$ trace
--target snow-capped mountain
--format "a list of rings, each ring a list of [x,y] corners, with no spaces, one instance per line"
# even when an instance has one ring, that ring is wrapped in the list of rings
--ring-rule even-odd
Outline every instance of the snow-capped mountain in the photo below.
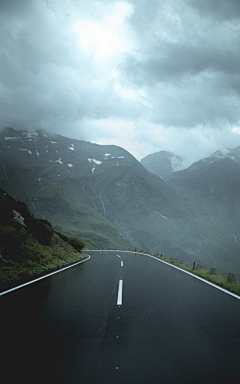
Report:
[[[239,244],[220,222],[214,222],[209,214],[200,209],[190,200],[176,192],[158,177],[151,173],[130,154],[122,148],[114,146],[104,146],[71,139],[58,135],[52,136],[40,131],[32,133],[7,129],[0,134],[0,186],[12,196],[26,203],[34,214],[49,220],[56,229],[75,235],[79,235],[83,240],[87,240],[99,247],[129,249],[137,248],[180,258],[187,262],[196,261],[208,267],[213,265],[218,269],[227,273],[231,271],[240,274],[239,251]]]
[[[197,169],[203,168],[209,165],[223,160],[227,158],[233,161],[238,164],[240,164],[240,147],[235,147],[237,148],[231,149],[227,148],[223,150],[218,150],[208,157],[202,159],[197,162],[193,163],[188,169],[190,173]],[[171,178],[171,174],[167,176]]]
[[[116,149],[112,147],[112,154],[103,151],[99,153],[97,145],[65,138],[61,136],[52,136],[40,131],[31,133],[24,131],[16,131],[10,128],[4,130],[0,138],[0,160],[2,164],[1,175],[1,186],[14,197],[27,203],[30,210],[39,217],[49,219],[56,228],[76,235],[80,234],[84,240],[93,240],[97,246],[105,245],[123,247],[130,247],[130,243],[107,221],[104,214],[105,206],[101,198],[95,191],[91,182],[93,175],[96,175],[103,161],[117,165],[125,159],[120,150],[115,156]],[[109,233],[109,244],[105,233]]]
[[[178,193],[182,193],[189,198],[196,204],[203,209],[206,214],[210,216],[214,223],[218,223],[225,228],[225,233],[237,243],[240,242],[240,147],[230,150],[215,152],[212,156],[201,160],[191,166],[187,169],[173,174],[166,179],[167,183],[173,187]]]

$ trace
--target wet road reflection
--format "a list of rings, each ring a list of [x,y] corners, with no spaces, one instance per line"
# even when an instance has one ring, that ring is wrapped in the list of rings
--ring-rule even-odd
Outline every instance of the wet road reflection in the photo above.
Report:
[[[146,256],[132,253],[91,251],[91,260],[4,296],[0,297],[3,358],[1,363],[2,373],[7,375],[9,383],[22,380],[26,383],[48,382],[61,384],[110,383],[143,384],[147,383],[182,384],[203,383],[240,382],[240,327],[240,301],[190,276]],[[122,305],[117,302],[119,295],[119,281],[123,281],[121,292]]]

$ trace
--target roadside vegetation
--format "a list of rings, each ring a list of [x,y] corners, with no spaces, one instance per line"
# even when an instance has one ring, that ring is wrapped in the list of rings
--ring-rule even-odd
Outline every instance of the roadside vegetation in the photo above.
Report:
[[[189,267],[184,264],[180,264],[178,261],[174,260],[170,260],[166,257],[162,257],[158,255],[153,255],[156,257],[180,268],[188,271],[196,275],[229,291],[240,296],[240,283],[239,281],[231,282],[228,281],[228,277],[221,274],[217,272],[215,274],[211,275],[210,276],[210,271],[207,270],[203,267],[199,268],[199,269],[191,267]]]
[[[235,294],[240,296],[240,283],[239,281],[235,281],[229,282],[228,280],[228,276],[225,276],[217,272],[214,274],[210,274],[210,271],[207,270],[202,266],[198,268],[192,266],[188,266],[184,264],[179,262],[173,258],[169,258],[165,255],[151,254],[147,252],[141,251],[140,252],[136,251],[136,252],[141,253],[145,253],[155,257],[168,263],[180,268],[200,277],[229,291]]]
[[[23,280],[29,280],[35,277],[79,261],[86,256],[82,253],[85,243],[77,237],[68,235],[59,231],[55,231],[49,221],[35,218],[29,211],[26,204],[15,200],[9,196],[6,192],[0,189],[0,290],[4,290],[9,284],[15,285],[19,284]],[[228,277],[216,272],[212,274],[202,266],[198,268],[181,263],[173,258],[169,258],[165,255],[151,254],[142,251],[138,252],[135,248],[135,252],[142,253],[146,253],[198,276],[231,292],[240,296],[240,281],[229,281]],[[90,249],[97,249],[93,244],[87,242],[86,246]]]
[[[82,252],[84,244],[81,239],[56,232],[47,220],[38,219],[31,215],[26,205],[13,199],[1,189],[0,192],[0,289],[4,289],[7,283],[15,281],[16,283],[21,279],[29,280],[34,277],[48,272],[78,261],[86,257]]]
[[[63,240],[66,242],[76,250],[79,252],[81,252],[84,247],[85,243],[80,239],[76,237],[72,236],[69,236],[61,232],[57,232],[58,236]]]

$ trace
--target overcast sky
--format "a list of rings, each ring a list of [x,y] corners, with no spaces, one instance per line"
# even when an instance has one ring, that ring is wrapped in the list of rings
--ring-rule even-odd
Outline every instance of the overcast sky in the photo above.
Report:
[[[103,0],[99,1],[89,0],[0,0],[0,127],[12,127],[16,129],[38,129],[100,144],[116,144],[128,150],[139,160],[148,154],[162,150],[168,150],[184,156],[191,162],[207,156],[216,150],[227,147],[232,148],[240,145],[240,0],[129,0],[125,1]]]

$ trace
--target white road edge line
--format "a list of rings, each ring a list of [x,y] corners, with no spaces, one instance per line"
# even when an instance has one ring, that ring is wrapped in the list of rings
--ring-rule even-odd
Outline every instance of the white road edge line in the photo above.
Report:
[[[119,280],[118,294],[117,301],[117,305],[122,305],[122,294],[123,284],[123,280]]]
[[[177,269],[191,276],[204,282],[205,283],[210,285],[217,289],[218,289],[240,300],[240,296],[237,295],[225,289],[198,276],[192,273],[178,267],[162,260],[148,254],[142,253],[141,254],[137,252],[131,251],[125,251],[117,250],[118,252],[138,254],[140,255],[144,255],[155,259],[169,266]],[[109,251],[116,252],[116,250],[106,250]],[[99,250],[94,250],[97,251]]]
[[[0,297],[1,296],[23,287],[36,282],[40,280],[48,277],[57,273],[62,272],[62,271],[77,265],[86,261],[90,259],[92,257],[89,255],[85,255],[89,257],[85,259],[80,261],[80,262],[73,264],[69,266],[56,271],[49,274],[43,276],[34,280],[30,281],[26,283],[15,287],[6,291],[0,293]]]
[[[215,288],[224,292],[240,300],[240,296],[237,295],[209,281],[205,280],[205,279],[198,276],[188,271],[171,264],[155,257],[150,255],[144,254],[155,259],[163,263],[179,270],[199,280],[200,280],[205,283],[210,285]]]

